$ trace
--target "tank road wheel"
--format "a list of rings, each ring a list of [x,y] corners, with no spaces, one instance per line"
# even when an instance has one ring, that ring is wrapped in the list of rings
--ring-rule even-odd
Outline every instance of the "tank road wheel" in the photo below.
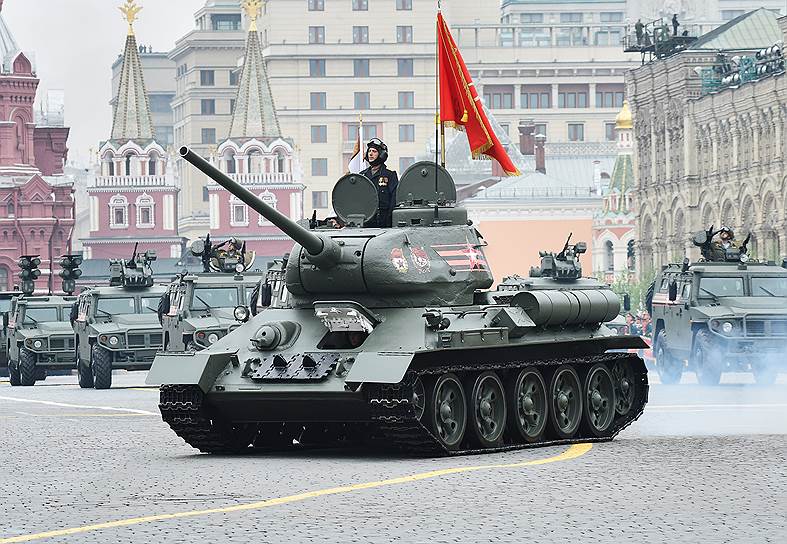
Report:
[[[713,341],[710,334],[707,330],[700,330],[695,337],[692,361],[699,382],[703,385],[719,385],[722,369],[721,352],[713,346]]]
[[[546,386],[541,373],[536,368],[524,368],[519,373],[514,382],[508,389],[508,430],[515,430],[522,439],[529,443],[534,443],[541,440],[546,426],[548,409]]]
[[[36,359],[35,354],[26,349],[21,348],[19,353],[18,370],[20,377],[21,386],[31,386],[35,384],[37,378]]]
[[[429,409],[429,425],[437,440],[448,450],[457,450],[464,436],[467,418],[465,395],[461,383],[456,375],[452,373],[448,373],[439,377],[433,386]]]
[[[566,439],[573,437],[579,428],[582,418],[582,398],[580,380],[578,374],[571,365],[562,365],[555,370],[550,386],[550,404],[549,415],[553,430],[559,438]]]
[[[110,389],[112,380],[112,357],[109,351],[95,344],[91,345],[91,363],[92,373],[94,380],[94,385],[96,389]]]
[[[480,445],[486,448],[495,447],[501,445],[507,417],[506,402],[503,385],[497,374],[491,370],[480,374],[475,380],[470,379],[466,385],[472,385],[469,401],[470,420],[474,435]]]
[[[599,363],[590,368],[585,380],[584,395],[584,418],[585,427],[593,436],[600,437],[604,436],[614,420],[616,411],[615,390],[611,373],[604,364]]]
[[[9,377],[11,386],[21,386],[21,380],[20,373],[18,367],[15,367],[15,362],[9,359],[8,362]]]
[[[75,353],[75,361],[77,370],[78,380],[80,388],[94,388],[94,381],[92,372],[90,368],[86,368],[80,357],[78,346]]]
[[[426,406],[426,393],[424,384],[420,376],[415,376],[412,385],[411,404],[414,415],[417,420],[421,421],[425,412]]]
[[[665,332],[662,328],[657,334],[655,340],[655,350],[656,366],[660,379],[663,384],[675,384],[679,382],[681,378],[683,370],[682,361],[670,354]]]
[[[615,362],[612,366],[611,371],[615,396],[615,406],[616,412],[620,415],[626,415],[631,409],[637,397],[637,388],[633,368],[624,360]]]

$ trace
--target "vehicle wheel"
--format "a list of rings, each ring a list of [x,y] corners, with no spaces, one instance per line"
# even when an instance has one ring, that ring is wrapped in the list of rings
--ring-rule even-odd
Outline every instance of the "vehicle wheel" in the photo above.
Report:
[[[625,361],[617,361],[612,366],[611,373],[615,390],[615,404],[616,412],[620,415],[626,415],[631,409],[638,394],[636,382],[632,366]]]
[[[467,420],[466,401],[462,385],[457,376],[451,372],[439,377],[433,386],[428,408],[429,426],[437,440],[448,450],[458,450],[464,436]]]
[[[575,435],[580,425],[582,417],[582,398],[580,380],[578,374],[571,365],[562,365],[555,370],[550,386],[550,402],[549,417],[553,431],[560,439],[568,439]]]
[[[598,363],[589,369],[584,386],[584,428],[595,437],[601,437],[606,435],[614,420],[616,411],[615,390],[611,373],[604,364]]]
[[[11,360],[8,360],[8,366],[10,385],[15,386],[20,386],[21,384],[20,373],[18,367],[15,367],[15,362]]]
[[[752,370],[756,383],[760,385],[771,385],[775,383],[778,373],[772,362],[767,360],[760,363],[752,364]]]
[[[110,389],[112,380],[112,357],[109,351],[95,344],[91,348],[91,366],[94,382],[95,389]]]
[[[476,441],[484,448],[496,447],[502,444],[503,434],[505,430],[507,416],[506,403],[503,385],[497,374],[492,371],[480,373],[475,379],[470,378],[466,383],[470,394],[468,400],[468,409],[470,416],[470,424]]]
[[[35,384],[37,377],[36,359],[35,354],[26,349],[21,348],[19,353],[18,370],[20,378],[20,382],[22,386],[31,386]]]
[[[415,418],[420,421],[423,417],[426,407],[426,392],[424,384],[420,376],[416,375],[413,379],[411,387],[412,394],[411,395],[411,405]]]
[[[548,409],[546,386],[540,371],[534,368],[524,368],[518,374],[515,381],[508,386],[508,431],[518,433],[517,440],[522,439],[529,443],[534,443],[541,440],[546,426]]]
[[[656,360],[656,366],[660,379],[663,384],[675,384],[679,382],[682,376],[683,370],[683,365],[679,360],[670,354],[665,331],[662,328],[657,334],[655,340],[655,348],[654,353]]]
[[[75,360],[80,388],[94,388],[94,381],[93,377],[92,370],[84,365],[79,354],[78,346],[75,353]]]
[[[715,385],[719,384],[722,371],[722,354],[714,345],[713,339],[707,330],[700,330],[695,337],[692,361],[697,375],[698,381],[703,385]]]

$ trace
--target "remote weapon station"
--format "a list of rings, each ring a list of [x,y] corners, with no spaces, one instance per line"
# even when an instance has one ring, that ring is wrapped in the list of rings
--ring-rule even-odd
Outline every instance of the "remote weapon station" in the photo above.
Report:
[[[175,353],[157,357],[147,380],[161,386],[160,407],[163,418],[184,441],[205,452],[236,452],[249,447],[292,447],[294,439],[300,444],[330,444],[358,438],[423,455],[442,455],[591,440],[609,440],[641,414],[649,393],[644,361],[625,349],[645,347],[641,338],[617,336],[602,324],[618,315],[620,300],[605,284],[582,278],[577,259],[585,244],[568,245],[558,254],[542,253],[542,266],[530,277],[509,276],[496,288],[483,252],[484,240],[467,219],[467,211],[455,205],[456,188],[448,172],[434,163],[416,163],[404,173],[398,187],[392,228],[366,228],[378,210],[377,187],[364,176],[349,174],[337,181],[332,196],[337,220],[302,227],[271,207],[185,147],[180,150],[183,157],[281,229],[296,242],[286,263],[287,307],[265,307],[249,321],[203,351]]]

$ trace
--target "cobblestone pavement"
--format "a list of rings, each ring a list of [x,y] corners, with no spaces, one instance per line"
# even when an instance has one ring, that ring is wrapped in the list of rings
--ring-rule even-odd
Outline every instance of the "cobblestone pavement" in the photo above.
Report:
[[[53,377],[29,389],[0,384],[0,432],[3,460],[0,488],[0,543],[11,537],[124,520],[128,523],[68,535],[61,533],[35,542],[265,542],[557,542],[580,538],[595,542],[787,542],[787,386],[784,374],[773,388],[742,385],[728,378],[722,387],[653,385],[646,413],[612,443],[598,444],[577,457],[544,464],[522,464],[563,454],[568,448],[558,447],[449,459],[415,459],[362,452],[317,451],[234,457],[200,455],[182,442],[159,420],[156,390],[143,387],[144,373],[119,373],[110,391],[79,390],[74,377]],[[242,510],[198,513],[204,510],[230,508],[282,497],[290,498]],[[512,466],[424,475],[433,471],[495,464]],[[371,484],[366,488],[346,488],[311,497],[291,496],[355,484]],[[193,512],[195,516],[147,521],[132,518]],[[412,476],[393,483],[383,480]]]

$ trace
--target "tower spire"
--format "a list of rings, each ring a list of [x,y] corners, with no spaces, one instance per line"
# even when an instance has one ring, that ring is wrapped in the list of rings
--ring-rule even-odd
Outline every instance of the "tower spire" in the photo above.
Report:
[[[268,78],[267,71],[256,23],[259,9],[262,4],[262,0],[244,0],[243,6],[251,21],[247,37],[244,61],[235,104],[229,137],[233,138],[254,137],[280,137],[280,129]]]
[[[111,139],[115,140],[128,139],[150,139],[154,137],[152,121],[139,53],[133,28],[133,24],[142,8],[136,4],[136,0],[126,0],[124,5],[119,8],[128,24],[128,28],[118,91],[114,112]]]

